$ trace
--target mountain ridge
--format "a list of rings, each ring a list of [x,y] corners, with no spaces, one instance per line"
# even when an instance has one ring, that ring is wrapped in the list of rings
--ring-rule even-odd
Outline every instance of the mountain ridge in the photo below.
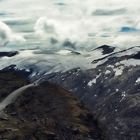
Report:
[[[139,139],[139,133],[140,129],[139,124],[140,124],[139,113],[140,108],[139,103],[139,96],[140,88],[139,90],[140,81],[139,83],[140,73],[140,46],[133,47],[116,52],[109,53],[108,55],[103,55],[103,57],[92,60],[94,53],[98,52],[97,50],[89,53],[93,55],[91,58],[91,62],[90,62],[93,67],[85,69],[81,69],[80,67],[74,68],[64,71],[53,72],[53,71],[49,74],[43,74],[31,76],[34,71],[30,71],[27,76],[28,80],[34,81],[39,78],[41,78],[43,83],[45,81],[56,84],[62,87],[78,98],[93,114],[94,120],[96,120],[99,128],[103,135],[105,140],[135,139]],[[11,71],[11,70],[16,71],[14,70],[20,71],[20,69],[16,68],[9,67],[8,70]],[[21,72],[26,72],[26,69]]]

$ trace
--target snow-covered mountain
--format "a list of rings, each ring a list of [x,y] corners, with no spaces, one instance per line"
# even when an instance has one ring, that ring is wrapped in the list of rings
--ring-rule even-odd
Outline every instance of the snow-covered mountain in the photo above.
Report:
[[[111,140],[138,139],[140,138],[139,132],[140,132],[140,84],[140,46],[133,47],[125,50],[120,50],[110,46],[105,45],[97,48],[88,52],[84,52],[74,53],[67,50],[59,50],[59,53],[50,53],[52,54],[41,53],[41,51],[33,50],[28,51],[29,56],[26,54],[27,57],[22,61],[24,65],[19,61],[15,59],[19,58],[25,54],[26,50],[21,51],[15,56],[8,58],[2,58],[9,60],[15,60],[15,65],[17,61],[18,62],[17,66],[8,67],[4,70],[16,70],[24,72],[29,72],[29,77],[32,81],[40,77],[44,81],[49,81],[57,84],[70,91],[80,99],[93,113],[97,121],[99,126],[102,130],[107,140]],[[30,69],[27,70],[21,69],[17,67],[25,66],[26,61]],[[36,58],[37,54],[40,55],[35,59],[29,59],[32,58]],[[46,59],[46,61],[41,61],[41,59]],[[48,71],[48,64],[49,64],[50,68]],[[33,62],[38,59],[40,61]]]
[[[80,68],[70,70],[64,73],[57,73],[53,75],[49,79],[49,81],[56,83],[62,86],[72,92],[77,96],[90,108],[96,117],[100,126],[104,132],[108,140],[115,140],[134,139],[138,139],[140,138],[139,134],[140,130],[140,100],[140,47],[134,47],[129,49],[118,52],[116,52],[102,58],[92,61],[94,68],[85,70],[81,70]]]
[[[46,74],[50,73],[55,72],[62,72],[67,71],[71,69],[79,67],[82,69],[89,69],[94,67],[95,66],[91,63],[93,60],[100,59],[119,50],[119,49],[105,45],[104,45],[93,50],[87,51],[70,49],[66,48],[60,49],[51,49],[49,50],[37,48],[35,49],[30,49],[20,50],[13,55],[13,57],[9,57],[4,53],[6,53],[9,55],[15,52],[2,52],[0,53],[4,55],[1,55],[0,64],[0,69],[2,69],[9,66],[10,65],[16,65],[18,69],[34,69],[36,74],[37,73],[41,75],[44,74],[48,75]]]

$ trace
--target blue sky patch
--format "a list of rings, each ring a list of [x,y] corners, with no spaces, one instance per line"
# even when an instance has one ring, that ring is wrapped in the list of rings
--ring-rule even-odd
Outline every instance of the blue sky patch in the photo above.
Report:
[[[121,32],[136,32],[137,30],[137,29],[133,27],[129,27],[125,26],[121,28],[120,31]]]

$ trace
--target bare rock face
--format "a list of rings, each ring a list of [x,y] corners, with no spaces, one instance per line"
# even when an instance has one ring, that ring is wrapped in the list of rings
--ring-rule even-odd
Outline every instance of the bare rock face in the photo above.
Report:
[[[44,82],[36,87],[31,87],[23,91],[22,95],[18,97],[16,101],[6,107],[3,113],[0,118],[0,139],[5,140],[3,139],[10,140],[79,140],[99,140],[101,139],[100,135],[101,131],[97,127],[96,123],[93,119],[92,114],[79,102],[77,98],[73,97],[73,95],[67,91],[60,87],[54,84],[48,82]],[[6,82],[13,82],[13,84],[9,83],[0,89],[5,89],[5,93],[7,96],[13,89],[9,88],[9,86],[13,87],[14,86],[22,86],[29,83],[28,81],[18,75],[9,72],[5,74],[9,76],[7,78],[5,75],[4,80]],[[0,79],[2,79],[5,73],[1,72],[0,75]],[[1,92],[0,92],[0,94],[5,94]],[[18,80],[18,82],[15,81]],[[0,99],[3,100],[3,98]],[[7,88],[7,93],[6,91]]]
[[[6,57],[4,56],[8,57],[12,57],[18,54],[18,52],[16,51],[13,51],[9,52],[0,52],[0,57]]]
[[[140,47],[134,47],[129,49],[114,53],[99,59],[93,61],[92,63],[94,68],[86,70],[81,70],[80,68],[76,68],[63,73],[50,74],[50,79],[48,74],[47,78],[52,82],[60,85],[66,89],[70,91],[75,95],[88,106],[88,107],[93,113],[95,118],[98,122],[99,127],[101,128],[105,135],[107,140],[132,140],[132,139],[136,140],[140,139],[140,80]]]
[[[103,45],[99,47],[93,50],[93,51],[96,50],[101,50],[103,55],[113,53],[113,52],[115,49],[116,48],[111,46],[105,45]]]
[[[91,63],[93,66],[93,68],[84,70],[79,68],[75,68],[64,72],[59,72],[53,73],[46,75],[36,75],[36,79],[41,76],[42,81],[48,81],[51,83],[44,82],[38,87],[31,88],[25,91],[23,95],[18,98],[15,103],[9,106],[5,109],[5,113],[8,115],[8,119],[3,117],[3,122],[9,121],[6,126],[4,122],[1,126],[4,126],[1,133],[5,133],[5,128],[9,128],[8,124],[13,123],[13,119],[21,126],[27,130],[25,133],[22,128],[18,129],[17,138],[23,138],[19,136],[27,135],[26,139],[40,139],[34,133],[39,135],[42,139],[46,139],[46,134],[48,139],[64,139],[64,138],[72,140],[100,139],[100,137],[106,140],[140,140],[140,47],[133,47],[126,50],[116,52],[116,49],[112,48],[109,46],[102,46],[96,49],[107,55],[103,55],[98,59],[94,59]],[[94,121],[93,121],[91,113],[82,106],[72,95],[77,96],[80,101],[84,103],[89,110],[93,113],[93,117],[96,122],[96,126]],[[11,67],[5,69],[9,71],[7,72],[13,71],[20,72]],[[42,120],[47,125],[39,125],[42,123],[34,123],[39,121],[37,120]],[[2,136],[14,136],[11,133]],[[17,125],[11,124],[11,126],[15,126],[16,131],[17,129]],[[24,75],[24,69],[20,74]],[[54,84],[60,85],[63,89]],[[42,129],[37,130],[38,127]],[[69,90],[65,91],[64,89]],[[43,118],[47,118],[47,120]],[[43,128],[45,128],[46,132]]]

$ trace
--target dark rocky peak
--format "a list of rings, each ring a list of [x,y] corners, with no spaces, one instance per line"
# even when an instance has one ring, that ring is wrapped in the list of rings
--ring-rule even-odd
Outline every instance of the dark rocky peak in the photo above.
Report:
[[[94,64],[95,64],[102,61],[107,60],[104,62],[108,64],[108,65],[112,63],[113,65],[118,62],[124,60],[131,59],[131,58],[135,59],[139,59],[140,55],[139,57],[140,53],[140,47],[139,46],[133,47],[120,51],[116,52],[115,52],[99,59],[97,59],[91,62]],[[103,64],[102,62],[101,64]]]
[[[103,54],[103,55],[113,53],[115,49],[116,48],[111,46],[105,45],[101,45],[103,46],[98,47],[95,49],[93,50],[101,50]]]
[[[0,57],[6,57],[4,56],[8,57],[12,57],[18,54],[18,51],[11,51],[9,52],[0,52]]]
[[[133,57],[130,58],[139,59],[140,59],[140,51],[135,54],[131,56]]]

